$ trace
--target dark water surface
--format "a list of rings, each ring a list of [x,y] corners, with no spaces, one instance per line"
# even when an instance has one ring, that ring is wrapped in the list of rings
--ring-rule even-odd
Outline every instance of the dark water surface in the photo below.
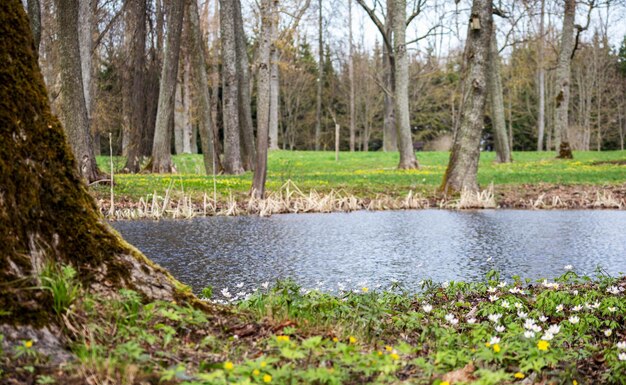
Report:
[[[598,265],[611,274],[626,272],[626,211],[541,211],[491,210],[473,211],[418,210],[402,211],[277,215],[269,218],[249,217],[217,217],[182,220],[116,222],[112,224],[129,241],[183,282],[193,287],[196,292],[209,285],[219,290],[228,287],[232,293],[257,287],[263,282],[284,278],[293,278],[305,287],[321,286],[327,289],[336,289],[338,284],[348,287],[387,285],[393,280],[399,280],[410,289],[418,290],[418,281],[431,278],[435,281],[460,280],[471,281],[482,280],[488,271],[496,269],[506,277],[514,275],[536,279],[544,277],[551,278],[561,275],[566,265],[572,265],[578,273],[592,273]]]

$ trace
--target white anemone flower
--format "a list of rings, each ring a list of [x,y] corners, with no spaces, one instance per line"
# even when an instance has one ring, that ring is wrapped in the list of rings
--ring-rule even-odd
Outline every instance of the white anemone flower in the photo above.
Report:
[[[553,339],[554,337],[555,336],[551,333],[547,332],[546,333],[545,332],[541,338],[542,339],[546,341],[549,341]]]
[[[490,297],[489,295],[489,300],[492,302],[494,302],[498,300],[499,298],[499,297],[495,295],[491,295]]]
[[[574,306],[571,310],[575,312],[578,312],[582,310],[583,308],[583,306],[579,305],[575,305],[577,306]]]
[[[617,348],[621,350],[626,350],[626,341],[621,341],[617,343]]]
[[[456,317],[453,314],[449,313],[450,314],[446,314],[444,318],[445,318],[445,320],[449,322]]]
[[[564,307],[564,305],[562,304],[560,304],[556,306],[556,311],[557,313],[563,311]]]
[[[506,300],[504,300],[501,302],[501,306],[507,309],[510,308],[510,303]]]
[[[626,361],[626,353],[621,353],[618,355],[618,359],[621,361]]]
[[[531,331],[532,330],[528,330],[524,332],[524,337],[527,338],[534,338],[535,336],[535,332]]]
[[[610,337],[612,334],[612,330],[610,329],[605,329],[603,332],[606,337]]]
[[[579,317],[574,315],[574,316],[569,317],[569,322],[573,324],[577,324],[579,321],[580,320]]]
[[[496,287],[489,287],[487,290],[488,293],[495,293],[497,291]]]
[[[527,317],[527,313],[526,313],[522,311],[518,311],[518,314],[517,312],[518,317],[522,319],[526,319]]]
[[[551,334],[554,335],[558,334],[560,331],[560,326],[555,324],[551,325],[550,326],[546,332]]]
[[[433,307],[433,306],[429,304],[425,304],[422,306],[422,310],[426,313],[430,313],[432,311]]]
[[[548,319],[549,318],[543,315],[542,314],[539,318],[539,321],[542,322],[546,322]]]
[[[500,333],[504,332],[505,331],[505,327],[503,325],[499,325],[495,327],[495,330]]]
[[[468,324],[475,324],[477,320],[475,319],[477,318],[468,318],[467,321]]]
[[[488,318],[491,322],[495,323],[499,322],[499,321],[502,316],[502,314],[496,313],[494,314],[490,314],[488,317]]]
[[[501,339],[499,337],[495,336],[491,338],[489,343],[492,345],[498,344],[499,343]]]

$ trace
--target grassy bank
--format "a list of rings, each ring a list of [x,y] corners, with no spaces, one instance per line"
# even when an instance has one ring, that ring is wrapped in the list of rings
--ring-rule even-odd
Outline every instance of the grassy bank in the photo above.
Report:
[[[530,286],[528,281],[501,282],[494,272],[482,283],[451,282],[441,285],[424,282],[421,294],[408,294],[397,283],[384,290],[365,287],[346,288],[338,297],[283,281],[272,288],[262,287],[242,300],[208,313],[174,303],[161,302],[144,304],[134,291],[121,291],[118,299],[104,298],[80,292],[59,302],[59,322],[73,336],[67,343],[71,358],[48,357],[38,351],[37,340],[25,340],[0,352],[0,382],[51,384],[263,384],[557,384],[626,384],[626,280],[599,275],[591,279],[570,271],[554,281],[541,281]],[[66,282],[61,286],[72,286],[69,274],[50,279]],[[231,293],[218,293],[221,299]]]
[[[399,156],[395,153],[372,152],[368,153],[342,153],[339,162],[335,162],[333,152],[298,152],[274,151],[269,154],[267,189],[275,192],[289,179],[305,192],[314,189],[320,192],[342,189],[348,193],[361,197],[372,197],[377,194],[404,195],[411,190],[430,194],[441,183],[449,155],[443,152],[426,152],[417,154],[421,166],[419,170],[400,171],[395,169]],[[616,161],[626,161],[626,152],[577,152],[573,161],[555,160],[553,152],[514,152],[514,164],[494,164],[494,153],[482,153],[478,176],[479,182],[484,188],[492,182],[497,186],[531,184],[599,185],[614,185],[626,182],[626,166],[622,164],[610,164]],[[130,199],[139,199],[155,191],[160,194],[170,187],[187,192],[196,198],[201,198],[205,192],[212,196],[214,187],[212,178],[205,177],[201,155],[180,155],[173,158],[179,173],[171,175],[140,174],[136,175],[116,174],[115,194]],[[251,185],[251,172],[239,176],[219,175],[216,179],[217,195],[226,198],[231,192],[235,194],[247,194]],[[98,196],[105,198],[109,193],[107,186],[93,187]],[[108,157],[99,157],[100,168],[106,171],[110,169]],[[122,158],[114,158],[114,167],[120,167],[124,164]]]

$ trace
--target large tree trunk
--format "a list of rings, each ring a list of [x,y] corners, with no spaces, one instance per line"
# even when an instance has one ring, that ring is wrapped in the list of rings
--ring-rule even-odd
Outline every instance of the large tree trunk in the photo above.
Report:
[[[260,198],[264,198],[267,169],[267,157],[269,142],[270,100],[271,55],[273,30],[273,17],[274,11],[273,0],[262,0],[260,10],[262,27],[260,37],[258,56],[258,63],[257,76],[258,80],[257,103],[257,143],[256,162],[253,179],[252,192],[253,196]]]
[[[393,67],[393,55],[389,51],[385,45],[383,45],[383,84],[386,89],[384,97],[383,137],[383,151],[387,152],[398,151],[397,139],[397,135],[393,97],[395,86],[395,79]]]
[[[236,0],[235,4],[236,8],[235,12],[236,44],[237,53],[238,73],[239,103],[240,125],[241,147],[241,154],[244,170],[253,170],[255,158],[254,129],[253,125],[251,107],[250,77],[248,53],[247,52],[247,46],[243,24],[240,0]]]
[[[159,92],[159,98],[152,155],[151,166],[151,171],[155,173],[169,173],[174,171],[171,156],[171,125],[174,113],[174,102],[177,78],[184,10],[185,1],[171,1],[168,17],[168,29],[163,57],[164,57]]]
[[[322,0],[318,0],[318,72],[316,94],[316,115],[314,139],[314,147],[316,151],[320,151],[322,124],[322,95],[324,79],[324,60],[323,37],[323,13]]]
[[[568,137],[569,121],[568,113],[569,111],[570,87],[571,61],[571,57],[574,47],[574,27],[576,7],[576,0],[565,0],[565,5],[562,31],[561,44],[556,72],[556,93],[557,91],[554,129],[555,133],[555,146],[559,152],[557,158],[566,159],[572,159],[573,157]]]
[[[393,17],[394,23],[394,49],[395,71],[394,105],[396,114],[396,125],[398,140],[398,146],[400,158],[398,169],[411,169],[418,168],[418,165],[413,147],[412,137],[410,123],[408,94],[409,74],[408,57],[405,40],[406,28],[406,0],[395,0]]]
[[[54,326],[58,319],[52,309],[52,295],[41,287],[38,276],[45,264],[68,264],[74,267],[84,288],[106,295],[115,294],[121,287],[137,291],[148,300],[179,300],[192,297],[176,288],[179,284],[163,269],[148,261],[142,254],[122,240],[101,217],[93,199],[88,193],[80,175],[76,170],[76,162],[66,142],[62,127],[50,110],[44,84],[37,63],[33,40],[26,15],[20,0],[2,0],[0,6],[0,57],[12,60],[0,60],[0,99],[4,102],[0,113],[0,188],[0,243],[3,249],[0,258],[0,327],[7,338],[17,338],[11,344],[27,339],[46,337],[46,341],[40,341],[33,349],[50,343],[60,347],[62,328]],[[73,58],[78,59],[78,39],[74,34],[75,38]],[[58,10],[67,10],[76,15],[65,3]],[[75,67],[80,68],[77,59]]]
[[[269,135],[269,150],[279,150],[278,139],[279,108],[279,93],[280,89],[279,74],[279,68],[278,63],[279,57],[278,50],[273,43],[272,45],[271,56],[270,79],[270,112]],[[277,37],[276,32],[277,28],[273,28],[274,30],[272,40],[274,43]],[[278,25],[276,22],[274,25]]]
[[[496,161],[500,163],[508,163],[512,161],[507,132],[505,117],[503,93],[500,67],[495,30],[494,27],[490,44],[489,69],[489,90],[491,105],[491,116],[496,152]]]
[[[222,101],[224,136],[224,158],[223,165],[225,174],[239,174],[244,171],[241,162],[240,139],[239,99],[238,66],[236,50],[235,25],[235,17],[236,8],[233,0],[220,0],[220,16],[222,51],[222,57],[223,61],[222,66]]]
[[[463,190],[478,191],[478,184],[476,178],[480,153],[480,141],[484,120],[484,110],[486,102],[490,44],[493,24],[492,15],[492,2],[488,0],[473,0],[470,23],[468,30],[464,58],[466,67],[463,74],[464,91],[460,125],[455,137],[449,163],[443,179],[442,189],[445,193],[458,192]]]
[[[545,30],[544,26],[545,12],[545,0],[541,0],[540,21],[539,28],[538,51],[538,86],[539,94],[538,109],[539,107],[538,116],[538,128],[537,147],[537,151],[543,151],[544,147],[545,125],[545,72],[544,63],[545,59],[544,48],[544,38]]]
[[[350,94],[350,126],[349,130],[350,132],[350,136],[349,147],[351,152],[355,152],[355,134],[356,130],[355,103],[355,93],[354,70],[354,48],[353,44],[352,21],[352,0],[348,0],[349,18],[348,17],[349,37],[349,72]]]
[[[196,87],[196,94],[198,98],[198,104],[200,116],[199,128],[201,141],[201,146],[206,174],[210,175],[217,170],[216,156],[214,151],[213,140],[213,121],[211,113],[211,103],[210,99],[208,79],[206,71],[204,46],[200,29],[200,23],[197,3],[192,0],[189,7],[190,36],[191,40],[191,56]]]
[[[100,173],[97,167],[90,131],[90,126],[83,85],[83,79],[79,41],[79,4],[78,0],[55,0],[57,12],[57,29],[59,36],[60,49],[62,53],[60,61],[61,79],[61,91],[62,95],[61,104],[61,115],[73,151],[78,161],[78,169],[81,176],[89,183],[100,179]]]

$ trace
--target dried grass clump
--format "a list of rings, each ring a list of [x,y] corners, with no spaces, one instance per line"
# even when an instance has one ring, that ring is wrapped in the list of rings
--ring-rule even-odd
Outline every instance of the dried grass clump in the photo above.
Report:
[[[463,209],[489,209],[496,208],[497,206],[495,199],[493,184],[490,184],[489,188],[482,191],[475,192],[467,189],[463,189],[458,200],[444,204],[446,208]]]

